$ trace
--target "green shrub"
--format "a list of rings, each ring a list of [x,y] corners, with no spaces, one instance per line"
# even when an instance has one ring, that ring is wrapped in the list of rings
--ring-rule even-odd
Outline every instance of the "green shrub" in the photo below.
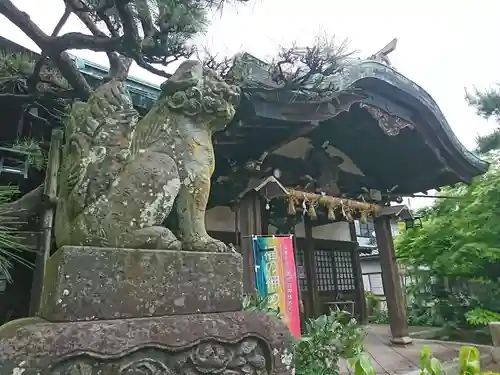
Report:
[[[295,344],[295,369],[297,375],[339,375],[339,363],[340,359],[358,358],[364,349],[362,343],[366,333],[349,313],[342,311],[333,311],[328,315],[323,315],[315,319],[311,319],[306,322],[302,336]],[[265,297],[250,295],[244,296],[243,307],[244,311],[265,312],[279,317],[279,310],[271,308],[269,302],[272,294]]]
[[[373,317],[371,316],[375,316],[380,312],[381,308],[381,299],[370,291],[365,291],[365,297],[367,309],[368,316]]]
[[[295,359],[296,373],[299,375],[335,375],[339,374],[339,367],[338,363],[341,358],[346,359],[358,357],[364,350],[362,343],[365,333],[355,320],[348,313],[339,311],[334,311],[327,315],[323,315],[315,319],[311,319],[306,323],[304,333],[300,340],[297,343],[295,349]]]
[[[492,322],[500,322],[500,314],[486,309],[479,308],[475,308],[475,309],[468,311],[465,315],[468,323],[473,326],[485,326]]]
[[[373,323],[378,324],[389,324],[389,319],[388,312],[386,309],[382,309],[377,312],[373,319]]]

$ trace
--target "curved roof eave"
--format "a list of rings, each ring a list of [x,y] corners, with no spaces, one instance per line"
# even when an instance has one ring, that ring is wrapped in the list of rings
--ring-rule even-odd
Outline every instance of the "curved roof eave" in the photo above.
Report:
[[[401,98],[401,94],[405,94],[408,104],[412,107],[425,119],[430,122],[427,124],[432,127],[434,131],[441,132],[446,138],[455,150],[469,165],[469,170],[473,176],[484,174],[488,169],[489,163],[484,161],[468,150],[463,145],[457,138],[437,104],[431,96],[421,87],[398,72],[394,69],[388,66],[373,60],[358,60],[351,63],[342,74],[335,77],[335,82],[338,86],[340,91],[363,87],[363,82],[377,80],[381,85],[380,89],[392,89],[395,97]]]

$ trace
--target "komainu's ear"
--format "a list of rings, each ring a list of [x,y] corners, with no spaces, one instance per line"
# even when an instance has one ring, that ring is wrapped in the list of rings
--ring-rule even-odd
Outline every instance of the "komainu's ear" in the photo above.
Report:
[[[171,77],[161,85],[162,96],[171,95],[177,91],[183,91],[191,87],[195,87],[201,85],[203,78],[203,68],[202,64],[198,61],[194,60],[187,60],[182,63]]]

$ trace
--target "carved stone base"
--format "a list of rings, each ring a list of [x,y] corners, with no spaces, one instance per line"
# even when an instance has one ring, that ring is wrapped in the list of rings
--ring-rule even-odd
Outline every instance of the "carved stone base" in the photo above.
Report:
[[[54,323],[38,318],[23,319],[11,322],[0,328],[0,374],[5,375],[194,375],[214,374],[235,375],[271,375],[292,374],[292,339],[287,328],[283,323],[267,314],[235,312],[231,313],[184,315],[118,320]]]
[[[292,375],[292,339],[286,324],[267,314],[241,312],[242,294],[242,257],[235,253],[211,253],[63,247],[49,259],[43,290],[40,317],[17,320],[0,327],[0,375],[206,375],[210,374],[233,375]]]

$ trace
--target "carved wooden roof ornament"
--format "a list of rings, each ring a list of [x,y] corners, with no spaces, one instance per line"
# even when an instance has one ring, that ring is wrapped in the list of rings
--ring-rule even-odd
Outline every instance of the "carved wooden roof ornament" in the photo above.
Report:
[[[388,55],[394,51],[396,49],[397,45],[397,38],[394,38],[385,46],[377,52],[371,56],[370,57],[369,59],[372,60],[382,63],[388,66],[392,67],[392,65],[389,59]]]
[[[364,103],[360,103],[360,107],[368,109],[367,110],[370,114],[378,123],[380,127],[386,135],[391,136],[395,136],[399,134],[402,129],[407,127],[410,129],[414,129],[414,125],[399,117],[388,113],[378,108]]]

